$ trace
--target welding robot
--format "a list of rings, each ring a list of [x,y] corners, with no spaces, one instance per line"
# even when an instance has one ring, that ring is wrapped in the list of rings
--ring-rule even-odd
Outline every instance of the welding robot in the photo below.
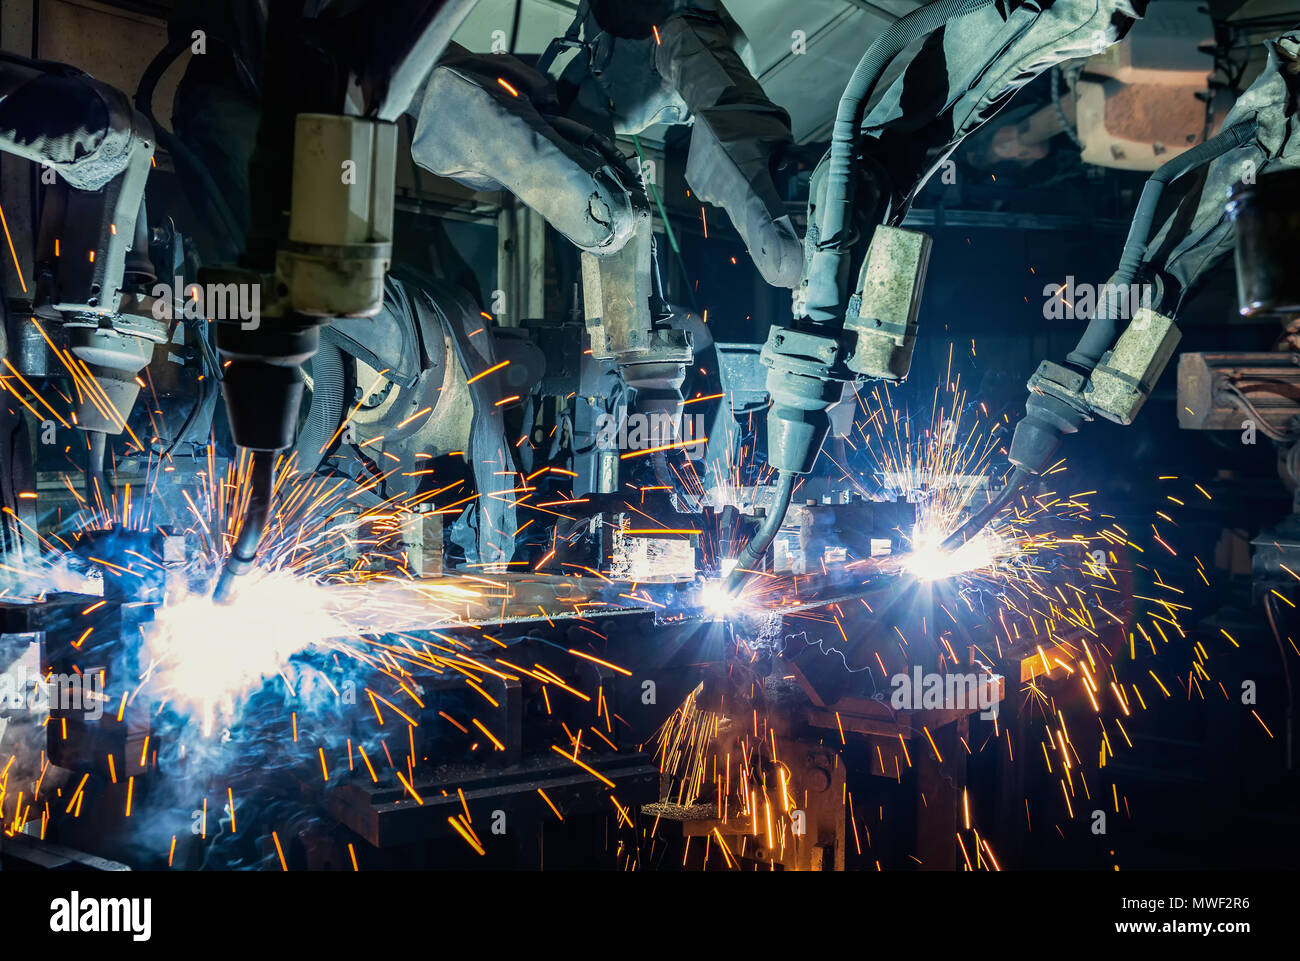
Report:
[[[1124,37],[1148,5],[1143,2],[1016,3],[991,0],[937,0],[896,21],[863,55],[840,101],[829,151],[814,174],[810,190],[804,276],[792,324],[772,328],[762,354],[772,406],[768,420],[768,458],[779,473],[777,506],[741,554],[728,583],[736,591],[780,530],[798,476],[810,472],[827,431],[827,410],[839,399],[840,382],[865,377],[897,383],[908,373],[916,330],[916,315],[928,258],[928,238],[898,226],[912,198],[955,148],[1039,72],[1063,60],[1097,54]],[[1114,274],[1078,345],[1062,363],[1044,360],[1029,382],[1025,417],[1017,423],[1008,454],[1013,469],[1003,489],[978,508],[945,540],[944,549],[955,549],[989,523],[1024,485],[1051,465],[1062,438],[1096,415],[1124,425],[1133,423],[1181,337],[1171,316],[1202,275],[1232,249],[1232,224],[1225,206],[1229,188],[1269,171],[1294,167],[1300,159],[1294,140],[1296,34],[1287,34],[1270,43],[1268,67],[1225,116],[1219,134],[1181,152],[1155,171],[1143,190]],[[1205,166],[1205,175],[1152,237],[1158,205],[1168,184]],[[885,93],[873,102],[876,87],[892,61],[918,41],[922,46]],[[1131,293],[1146,283],[1157,292],[1147,303],[1129,303]]]
[[[246,209],[257,213],[242,223],[234,217],[206,165],[153,119],[149,103],[161,72],[189,45],[173,42],[147,70],[134,104],[128,95],[69,66],[0,54],[0,150],[35,162],[42,200],[35,240],[33,289],[6,305],[6,332],[13,341],[8,372],[19,379],[55,374],[55,356],[74,381],[73,423],[86,434],[86,503],[103,510],[111,499],[103,465],[109,437],[124,433],[141,389],[140,373],[151,363],[157,345],[170,344],[186,314],[183,290],[158,293],[156,261],[164,259],[177,277],[187,263],[183,239],[168,219],[151,228],[143,202],[159,137],[188,185],[197,183],[195,210],[220,241],[208,244],[209,262],[235,261],[228,267],[208,268],[207,280],[226,292],[249,282],[268,293],[263,330],[255,348],[245,342],[262,317],[236,318],[222,337],[226,378],[245,403],[235,402],[230,420],[238,443],[256,450],[276,450],[286,436],[291,443],[302,386],[296,365],[312,353],[319,318],[372,314],[382,290],[391,217],[392,137],[387,117],[403,109],[430,64],[415,48],[439,50],[472,4],[405,4],[381,30],[354,6],[296,44],[271,31],[287,63],[302,55],[302,68],[268,88],[255,163]],[[306,100],[323,111],[304,121],[303,149],[336,150],[361,166],[368,207],[357,223],[357,192],[319,191],[300,177],[296,183],[314,202],[299,201],[291,232],[281,221],[293,191],[289,168],[280,169],[280,151],[291,158],[295,117]],[[24,532],[36,529],[20,520],[31,508],[16,501],[17,492],[35,489],[18,447],[25,444],[20,416],[5,454],[5,502]],[[258,496],[253,498],[247,530],[254,547],[269,505],[270,461],[254,454]],[[199,402],[177,438],[207,436],[212,405]],[[362,116],[344,116],[348,78],[356,84]],[[215,357],[207,357],[205,393],[223,376]],[[276,20],[297,22],[291,4],[276,4]],[[15,527],[7,541],[21,549],[26,537]],[[307,62],[325,45],[340,52]],[[210,355],[205,331],[200,329],[201,347]],[[236,558],[252,555],[252,547],[235,551]]]
[[[1165,163],[1152,174],[1143,189],[1115,271],[1081,339],[1062,364],[1045,360],[1031,378],[1025,416],[1017,425],[1008,454],[1014,470],[1003,492],[974,514],[948,539],[947,546],[959,545],[991,519],[1023,485],[1050,465],[1061,440],[1095,415],[1123,425],[1132,424],[1175,350],[1181,335],[1172,318],[1203,275],[1234,250],[1234,223],[1243,203],[1229,203],[1230,196],[1250,191],[1257,181],[1276,184],[1279,174],[1300,164],[1300,151],[1294,147],[1294,75],[1300,36],[1290,32],[1269,43],[1268,63],[1262,74],[1238,99],[1224,119],[1219,133]],[[1167,185],[1204,167],[1200,182],[1181,199],[1159,230],[1151,236],[1158,205]],[[1278,303],[1242,293],[1240,309],[1244,314],[1276,309]],[[1145,303],[1133,302],[1139,284],[1155,292]],[[1250,287],[1250,273],[1238,257],[1238,275]],[[1275,190],[1268,195],[1281,199],[1286,192]],[[1116,335],[1122,319],[1130,322]]]
[[[478,492],[508,490],[519,467],[498,389],[480,375],[509,360],[510,389],[525,397],[628,393],[636,410],[680,417],[684,375],[700,347],[683,309],[667,302],[650,227],[655,196],[642,168],[611,145],[661,123],[693,125],[686,178],[695,196],[725,208],[766,282],[792,291],[793,319],[772,328],[759,356],[766,370],[768,463],[777,470],[776,503],[738,557],[731,589],[760,564],[783,523],[799,477],[810,474],[846,385],[867,378],[899,383],[909,372],[930,240],[899,225],[918,190],[960,143],[1003,108],[1018,89],[1056,62],[1093,55],[1122,38],[1147,8],[1144,2],[937,0],[896,21],[864,55],[841,99],[831,147],[811,178],[806,236],[800,238],[781,201],[781,169],[794,151],[788,118],[764,96],[745,61],[743,36],[721,3],[699,0],[640,5],[583,1],[571,28],[536,65],[450,43],[473,2],[393,2],[378,19],[361,3],[177,4],[168,45],[147,72],[136,100],[69,69],[10,57],[0,60],[0,148],[48,164],[59,178],[42,212],[33,313],[60,328],[88,376],[76,423],[87,435],[89,491],[106,485],[94,451],[125,427],[154,344],[171,340],[176,324],[146,293],[157,272],[146,253],[175,256],[174,237],[148,227],[143,200],[155,138],[173,158],[196,214],[202,285],[259,290],[256,316],[214,316],[222,389],[234,442],[252,452],[250,496],[215,596],[233,599],[272,514],[277,464],[336,471],[328,452],[348,415],[345,368],[372,373],[381,386],[360,400],[362,430],[387,436],[407,472],[432,452],[470,451]],[[1179,152],[1149,179],[1104,300],[1073,353],[1039,367],[1009,450],[1012,477],[948,539],[954,546],[982,528],[1023,484],[1048,468],[1061,439],[1095,416],[1132,424],[1179,340],[1172,316],[1210,264],[1233,249],[1235,223],[1244,308],[1295,313],[1300,306],[1286,281],[1288,225],[1259,215],[1294,190],[1285,170],[1296,166],[1294,81],[1300,39],[1288,33],[1271,44],[1269,65],[1208,140]],[[474,297],[451,285],[392,269],[396,121],[413,119],[412,159],[423,168],[478,189],[506,189],[540,214],[578,253],[578,297],[569,321],[547,318],[513,332],[486,325]],[[201,29],[211,44],[182,80],[173,135],[154,121],[149,103],[161,75]],[[508,564],[519,545],[503,515],[478,526],[478,558]],[[614,494],[622,479],[593,449],[573,493]],[[1203,178],[1152,235],[1166,185],[1196,171]],[[1120,300],[1140,280],[1156,290],[1149,304]],[[555,80],[548,69],[564,50],[576,54]],[[683,685],[694,690],[699,673],[692,656]],[[307,362],[313,381],[302,429]]]
[[[514,465],[499,409],[472,375],[510,362],[523,396],[538,382],[553,329],[536,329],[533,350],[497,329],[477,341],[462,319],[479,317],[461,294],[386,276],[391,256],[393,117],[403,110],[415,119],[411,156],[419,166],[475,189],[507,189],[539,214],[579,251],[583,321],[592,359],[612,366],[616,385],[659,430],[650,446],[668,447],[679,432],[682,382],[693,355],[689,326],[664,297],[651,227],[651,198],[640,157],[629,163],[612,146],[657,124],[692,124],[686,179],[697,196],[726,209],[764,277],[776,286],[798,285],[802,248],[772,176],[793,141],[787,115],[767,99],[745,63],[746,38],[721,4],[706,0],[634,6],[598,0],[581,4],[572,25],[534,67],[506,54],[475,54],[453,43],[390,105],[362,104],[360,118],[334,113],[347,95],[338,62],[312,59],[322,47],[347,50],[348,3],[309,9],[274,3],[265,19],[255,3],[217,12],[182,5],[172,19],[173,42],[150,69],[154,81],[196,28],[215,40],[220,57],[195,58],[179,90],[177,129],[186,155],[216,156],[210,167],[218,182],[227,244],[241,251],[235,264],[203,270],[204,283],[260,285],[262,309],[258,324],[217,324],[228,418],[236,444],[252,450],[252,495],[215,595],[227,599],[238,576],[251,568],[271,504],[275,458],[294,447],[294,425],[304,389],[298,368],[322,349],[383,371],[416,367],[419,377],[393,387],[413,398],[452,385],[405,435],[437,452],[470,450],[477,490],[493,494]],[[342,424],[339,381],[313,360],[314,389],[307,425],[295,448],[301,469],[313,469]],[[514,550],[507,498],[483,499],[496,513],[479,522],[479,558],[509,563]],[[617,461],[602,457],[578,492],[612,493],[618,489]],[[438,324],[425,324],[426,314],[437,314],[455,356],[443,372]],[[578,51],[556,81],[545,71],[568,47]],[[470,394],[472,415],[460,418],[449,395]],[[355,161],[357,181],[339,186],[338,167]],[[424,422],[448,427],[437,438],[420,432]],[[452,3],[433,22],[464,14]],[[656,475],[666,478],[666,461],[655,457]],[[288,208],[287,226],[269,212]],[[404,440],[390,430],[386,444]]]
[[[1060,2],[1046,6],[995,0],[937,0],[899,19],[865,52],[840,100],[830,148],[811,178],[806,236],[800,240],[784,209],[775,178],[793,148],[787,116],[767,99],[745,64],[743,35],[722,4],[705,0],[630,5],[590,0],[535,67],[504,54],[474,54],[449,40],[473,3],[399,3],[383,24],[358,3],[177,4],[169,43],[146,74],[134,110],[97,86],[118,112],[104,111],[114,164],[75,164],[51,147],[60,137],[19,113],[5,148],[52,163],[66,174],[43,219],[37,314],[58,317],[111,405],[85,400],[77,424],[89,432],[91,487],[99,438],[123,428],[148,350],[171,334],[138,290],[151,278],[142,197],[152,143],[149,103],[159,76],[201,29],[212,51],[193,59],[178,93],[175,136],[159,128],[197,210],[208,214],[204,284],[258,287],[258,317],[215,320],[227,414],[234,442],[252,451],[250,498],[216,595],[227,599],[238,576],[252,568],[270,512],[277,456],[296,449],[306,470],[315,468],[343,416],[338,378],[316,376],[307,428],[295,436],[305,386],[300,367],[319,353],[407,371],[404,410],[418,411],[419,392],[458,387],[466,418],[448,404],[417,423],[459,423],[431,446],[445,451],[474,438],[475,480],[486,491],[514,464],[500,413],[475,394],[472,376],[514,356],[523,396],[541,380],[554,329],[533,328],[530,345],[497,331],[473,344],[465,320],[477,313],[461,291],[432,292],[390,275],[396,119],[415,118],[412,157],[420,166],[475,188],[507,188],[546,220],[581,253],[581,321],[594,360],[606,363],[643,412],[663,413],[669,440],[694,348],[681,311],[666,303],[650,226],[653,197],[641,170],[611,147],[611,140],[664,122],[693,125],[686,178],[696,196],[725,208],[767,282],[794,290],[792,321],[772,328],[761,353],[769,399],[766,459],[777,472],[775,504],[737,559],[732,588],[760,562],[782,524],[798,478],[811,470],[846,384],[866,378],[900,382],[909,371],[930,240],[899,225],[913,197],[949,154],[1037,74],[1063,60],[1094,55],[1125,36],[1147,6],[1140,2]],[[1231,244],[1222,193],[1230,183],[1294,164],[1288,84],[1296,40],[1286,35],[1273,43],[1270,67],[1237,102],[1216,136],[1179,153],[1149,179],[1105,299],[1065,362],[1042,363],[1008,453],[1014,469],[1007,484],[949,538],[960,545],[1003,507],[1018,488],[1049,465],[1061,438],[1095,415],[1131,424],[1178,342],[1171,314],[1197,279]],[[1152,238],[1157,206],[1166,184],[1204,166],[1205,178]],[[496,522],[480,525],[480,557],[508,563],[516,545]],[[1158,298],[1136,311],[1119,299],[1137,280],[1153,284]],[[8,62],[16,86],[51,68]],[[590,492],[618,490],[597,460]],[[95,216],[67,216],[71,203],[87,203],[94,188]],[[565,49],[576,53],[555,81],[547,71]],[[61,74],[63,87],[95,83]],[[11,95],[2,105],[16,114],[23,101]]]
[[[797,287],[795,320],[772,331],[762,353],[772,405],[768,418],[768,460],[779,471],[775,507],[736,564],[740,573],[757,563],[782,523],[798,476],[810,471],[846,382],[862,376],[901,380],[910,362],[918,297],[928,254],[928,239],[882,223],[887,212],[896,220],[929,171],[922,166],[935,145],[952,149],[1018,87],[1052,62],[1094,51],[1123,35],[1135,11],[1079,5],[1008,10],[985,4],[931,4],[899,20],[866,54],[841,102],[833,147],[814,175],[807,235],[801,247],[773,184],[772,173],[792,141],[787,117],[767,100],[742,61],[743,38],[722,5],[708,2],[641,5],[583,2],[568,33],[554,44],[535,69],[500,55],[474,55],[452,44],[409,102],[418,119],[411,152],[419,165],[477,188],[507,187],[582,251],[583,306],[594,357],[613,359],[644,410],[676,413],[691,346],[659,295],[645,185],[607,148],[610,135],[636,133],[655,123],[694,121],[686,177],[698,197],[726,208],[765,279],[776,285]],[[271,323],[252,333],[219,326],[217,342],[228,364],[223,387],[235,442],[254,449],[253,496],[216,594],[227,597],[237,575],[251,568],[269,507],[273,454],[292,445],[292,414],[302,393],[295,368],[315,351],[320,324],[301,320],[374,316],[383,301],[373,290],[344,312],[316,302],[295,305],[296,321]],[[260,37],[256,15],[226,31],[243,89],[233,95],[190,89],[197,106],[245,101],[258,64],[246,36]],[[903,90],[941,75],[945,56],[971,67],[952,78],[946,109],[931,118],[902,113]],[[301,262],[304,245],[296,213],[333,186],[295,164],[295,211],[277,268],[288,274]],[[910,43],[931,34],[945,37],[943,45],[928,44],[869,116],[864,108],[885,69]],[[544,73],[559,48],[581,49],[556,85]],[[498,456],[476,449],[475,464],[505,466],[508,455],[501,443]],[[263,108],[252,171],[273,125]],[[275,7],[264,29],[268,57],[278,30]],[[847,280],[858,260],[864,281],[850,297]],[[508,560],[512,544],[498,544],[488,559]],[[868,131],[863,159],[856,153],[860,125]],[[963,17],[962,31],[941,30],[952,17]],[[305,138],[296,145],[305,157],[314,155]],[[274,234],[264,226],[259,244]]]
[[[694,121],[686,178],[698,196],[726,208],[766,280],[795,288],[793,321],[772,328],[761,352],[769,396],[767,458],[777,472],[775,504],[738,558],[730,583],[733,590],[764,555],[782,524],[799,476],[811,471],[846,383],[866,378],[900,382],[909,370],[929,238],[898,226],[915,194],[951,152],[1037,74],[1060,61],[1097,54],[1125,36],[1147,5],[1128,2],[1032,4],[956,0],[927,4],[897,21],[865,53],[841,97],[830,149],[812,176],[802,254],[771,177],[791,141],[787,118],[762,95],[738,52],[744,38],[718,3],[683,3],[641,7],[595,2],[582,4],[572,26],[533,69],[507,56],[475,55],[452,44],[412,97],[409,109],[418,119],[411,151],[417,164],[476,188],[506,187],[582,251],[583,308],[594,357],[612,360],[645,409],[675,412],[692,345],[660,295],[645,184],[607,145],[614,134],[634,134],[655,123]],[[1116,273],[1079,344],[1063,364],[1045,360],[1030,382],[1025,417],[1017,426],[1009,454],[1014,470],[1005,486],[948,539],[957,547],[999,512],[1022,485],[1049,465],[1061,438],[1095,415],[1131,424],[1177,344],[1179,331],[1159,307],[1174,303],[1227,247],[1227,223],[1217,191],[1223,181],[1290,163],[1282,82],[1291,47],[1285,37],[1274,45],[1274,64],[1233,108],[1218,135],[1179,154],[1153,174],[1140,200]],[[247,436],[237,412],[267,405],[248,400],[277,381],[289,391],[292,368],[311,352],[305,342],[269,362],[262,346],[243,355],[229,326],[223,349],[233,365],[224,385],[236,440]],[[1151,238],[1156,209],[1166,183],[1212,163],[1206,184]],[[224,597],[235,575],[251,567],[268,498],[256,495],[218,593]],[[1159,298],[1136,311],[1119,299],[1138,281],[1153,281]],[[281,431],[256,443],[288,449],[291,404],[279,403]],[[558,49],[580,49],[557,85],[545,74]],[[895,59],[920,42],[920,48],[879,98],[876,89]],[[270,467],[255,459],[256,491],[270,487]],[[512,544],[498,543],[493,558],[507,561]],[[327,185],[303,187],[303,200]]]
[[[148,291],[156,275],[149,254],[150,230],[143,197],[154,153],[153,127],[122,92],[73,68],[0,52],[0,150],[38,163],[45,190],[36,245],[30,320],[12,326],[19,331],[15,360],[24,368],[25,337],[48,339],[39,322],[59,325],[80,373],[73,421],[86,436],[86,498],[92,502],[107,495],[103,464],[108,436],[121,434],[140,391],[136,376],[149,362],[155,345],[170,337],[170,324],[159,319]],[[20,459],[5,451],[6,506],[16,518],[15,485],[8,483]]]

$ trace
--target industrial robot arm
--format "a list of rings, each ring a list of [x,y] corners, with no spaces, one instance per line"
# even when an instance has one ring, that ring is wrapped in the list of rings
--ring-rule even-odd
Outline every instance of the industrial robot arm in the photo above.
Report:
[[[408,109],[417,89],[472,4],[455,0],[397,7],[391,21],[376,20],[367,9],[356,8],[336,18],[304,16],[302,3],[271,2],[266,22],[264,59],[277,67],[264,71],[258,140],[249,162],[252,222],[238,264],[205,271],[207,280],[251,285],[266,293],[258,317],[217,325],[217,345],[225,366],[223,389],[233,440],[250,453],[247,496],[235,544],[215,586],[214,600],[229,602],[239,577],[253,566],[260,540],[272,515],[276,462],[292,447],[303,384],[300,365],[318,351],[320,328],[338,318],[373,317],[382,308],[384,279],[391,257],[397,118]],[[361,91],[359,105],[348,93]]]
[[[1269,66],[1231,108],[1220,134],[1174,158],[1153,173],[1141,194],[1116,272],[1103,288],[1106,293],[1077,345],[1062,365],[1045,360],[1030,379],[1025,417],[1017,424],[1008,456],[1015,469],[1001,495],[969,518],[944,544],[950,549],[961,545],[995,517],[1019,487],[1048,467],[1065,434],[1073,433],[1094,414],[1127,426],[1133,422],[1176,347],[1180,334],[1173,321],[1154,308],[1174,314],[1181,299],[1199,278],[1232,249],[1232,227],[1225,203],[1232,187],[1252,183],[1264,171],[1300,167],[1292,74],[1300,52],[1300,37],[1289,33],[1269,43]],[[1202,184],[1188,193],[1153,239],[1151,233],[1157,206],[1166,186],[1184,175],[1208,165]],[[1155,278],[1162,293],[1159,303],[1140,305],[1132,302],[1138,276]],[[1117,338],[1118,321],[1130,321]]]
[[[602,254],[615,254],[629,240],[647,206],[643,190],[609,143],[589,129],[559,116],[554,82],[525,64],[506,54],[474,54],[453,43],[429,77],[420,105],[411,154],[418,165],[477,190],[507,190],[537,212],[581,250]]]
[[[738,53],[746,39],[720,3],[702,1],[652,3],[643,7],[597,2],[582,5],[564,44],[584,47],[588,55],[571,63],[557,86],[545,72],[550,54],[534,69],[507,54],[473,54],[454,45],[432,73],[421,102],[412,155],[421,166],[477,189],[508,189],[582,250],[583,298],[594,358],[614,361],[636,394],[638,409],[660,425],[680,420],[680,387],[692,355],[688,334],[671,328],[654,269],[648,199],[640,177],[613,149],[613,135],[635,135],[656,123],[694,123],[686,177],[698,197],[727,209],[765,279],[777,285],[796,286],[802,261],[800,244],[771,175],[775,157],[792,142],[787,114],[770,102]],[[665,434],[651,446],[669,448],[674,438]],[[656,468],[666,477],[667,468],[656,455]]]
[[[136,375],[149,361],[155,344],[167,339],[170,326],[154,314],[152,301],[139,295],[153,279],[144,196],[154,150],[152,127],[122,92],[69,66],[0,53],[0,151],[31,160],[56,175],[48,180],[37,242],[33,314],[63,325],[71,353],[85,365],[96,386],[92,392],[77,391],[76,425],[87,433],[86,492],[91,505],[108,500],[104,470],[107,435],[122,434],[140,390]]]
[[[923,238],[895,228],[911,199],[951,150],[995,113],[1029,80],[1057,62],[1100,52],[1123,36],[1147,7],[1141,0],[1063,0],[1047,7],[994,0],[934,0],[894,22],[863,55],[840,100],[833,127],[831,148],[815,173],[811,185],[802,305],[790,327],[772,327],[762,354],[773,404],[768,421],[769,462],[779,472],[779,490],[790,485],[786,475],[809,472],[827,431],[827,409],[840,395],[840,382],[862,376],[898,381],[907,375],[915,332],[915,310],[929,249]],[[922,48],[872,107],[872,99],[891,64],[905,50],[920,41]],[[766,523],[744,556],[761,557],[781,524],[779,520]],[[854,261],[862,261],[856,287],[850,286]],[[729,583],[734,590],[744,576],[738,566]]]
[[[696,2],[675,11],[658,29],[659,41],[653,49],[655,68],[683,101],[693,120],[685,178],[698,199],[725,209],[765,281],[774,286],[793,288],[799,285],[802,263],[802,245],[773,177],[773,168],[793,140],[788,113],[770,101],[739,53],[748,41],[721,2]]]

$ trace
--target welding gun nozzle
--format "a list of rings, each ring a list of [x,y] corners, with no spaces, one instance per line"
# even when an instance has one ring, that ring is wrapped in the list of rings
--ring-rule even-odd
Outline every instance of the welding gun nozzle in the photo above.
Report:
[[[253,452],[249,473],[249,497],[234,546],[226,560],[214,590],[213,599],[218,604],[230,603],[238,577],[247,574],[256,564],[257,550],[268,523],[274,492],[274,467],[276,452],[257,450]]]
[[[254,562],[250,560],[245,561],[232,555],[223,566],[215,587],[213,595],[213,601],[218,604],[225,605],[233,601],[236,586],[239,578],[247,573],[253,566]]]

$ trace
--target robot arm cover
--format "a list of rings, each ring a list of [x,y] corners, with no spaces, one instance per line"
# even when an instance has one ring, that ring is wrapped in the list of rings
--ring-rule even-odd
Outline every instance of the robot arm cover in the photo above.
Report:
[[[87,191],[97,191],[125,171],[139,150],[140,142],[151,135],[147,123],[133,110],[127,97],[121,92],[74,69],[58,64],[33,61],[7,53],[0,55],[0,151],[52,166],[71,187]],[[139,195],[128,206],[139,208]]]
[[[631,235],[645,201],[635,184],[628,185],[626,172],[589,130],[563,120],[554,123],[533,105],[554,99],[549,80],[507,55],[477,56],[453,44],[427,81],[411,151],[419,166],[478,190],[507,189],[583,250],[601,254],[619,251]]]
[[[1234,105],[1223,121],[1224,130],[1254,118],[1257,124],[1254,137],[1210,163],[1201,190],[1189,192],[1149,244],[1147,262],[1161,270],[1167,283],[1163,302],[1173,308],[1175,297],[1189,289],[1205,271],[1233,249],[1232,225],[1224,209],[1228,193],[1235,184],[1250,181],[1266,170],[1300,167],[1300,121],[1295,110],[1298,93],[1294,71],[1300,63],[1300,33],[1289,33],[1269,42],[1269,61],[1263,72]],[[1175,283],[1182,291],[1170,289]]]
[[[915,193],[962,140],[998,112],[1016,92],[1044,70],[1063,61],[1099,53],[1124,36],[1146,9],[1147,0],[1063,0],[1047,5],[1010,0],[989,5],[962,18],[954,29],[941,29],[931,35],[866,116],[864,150],[889,176],[892,210],[900,217]],[[938,162],[929,159],[935,149],[943,152]]]
[[[0,54],[0,150],[52,167],[63,181],[46,192],[37,255],[37,296],[40,306],[60,311],[111,314],[117,311],[127,252],[141,240],[135,236],[153,156],[153,130],[121,92],[65,65],[27,60],[10,54]],[[92,251],[90,260],[57,258],[58,239],[71,248]]]
[[[725,14],[710,16],[691,9],[672,15],[659,30],[662,42],[656,49],[656,68],[681,97],[695,118],[685,177],[699,200],[724,207],[747,246],[752,258],[768,284],[792,288],[799,284],[803,249],[770,173],[773,155],[794,142],[787,112],[771,102],[734,49],[740,30]]]

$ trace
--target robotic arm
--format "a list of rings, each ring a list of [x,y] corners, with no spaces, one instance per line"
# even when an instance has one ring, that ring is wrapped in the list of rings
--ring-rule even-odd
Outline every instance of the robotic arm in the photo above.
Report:
[[[769,463],[778,471],[778,504],[741,556],[728,586],[737,589],[745,568],[759,560],[779,530],[797,474],[809,472],[828,429],[827,409],[840,395],[840,383],[860,375],[900,381],[909,370],[917,299],[928,253],[926,241],[897,227],[911,199],[947,155],[970,133],[994,115],[1028,81],[1057,62],[1099,52],[1123,37],[1147,6],[1143,0],[1066,0],[1047,7],[1001,0],[935,0],[893,23],[862,57],[840,100],[829,150],[811,183],[802,308],[790,327],[773,327],[762,353],[773,403],[768,422]],[[919,41],[921,49],[873,107],[867,108],[888,67],[903,51]],[[861,263],[857,286],[850,288],[853,263]]]
[[[1017,424],[1008,456],[1015,469],[1000,495],[975,514],[947,539],[946,548],[955,548],[975,534],[999,512],[1021,486],[1049,465],[1062,439],[1095,414],[1124,425],[1132,424],[1171,357],[1181,335],[1172,320],[1154,308],[1163,306],[1171,314],[1199,278],[1232,249],[1232,224],[1224,205],[1233,186],[1252,183],[1264,171],[1300,167],[1300,148],[1296,147],[1294,68],[1300,57],[1300,36],[1286,35],[1270,43],[1268,67],[1230,110],[1220,134],[1171,160],[1152,174],[1142,193],[1115,273],[1103,290],[1107,292],[1082,337],[1063,364],[1045,360],[1030,379],[1025,417]],[[1189,193],[1150,242],[1151,229],[1159,200],[1167,184],[1208,163],[1202,187]],[[1160,304],[1140,305],[1131,302],[1138,276],[1154,277],[1163,294]],[[1119,319],[1130,321],[1116,337]]]
[[[773,286],[797,288],[802,267],[802,247],[772,176],[773,165],[793,142],[788,114],[769,100],[738,52],[746,40],[721,3],[698,3],[674,13],[658,29],[661,42],[654,48],[654,65],[694,117],[685,177],[697,198],[725,209],[764,279]]]
[[[85,364],[95,387],[77,395],[76,425],[88,434],[87,495],[92,505],[103,488],[103,463],[108,435],[122,434],[140,390],[136,376],[150,360],[154,345],[168,338],[169,326],[152,311],[153,301],[141,294],[155,274],[149,258],[144,195],[154,150],[152,127],[122,92],[68,66],[0,53],[0,151],[29,159],[58,175],[48,180],[37,242],[33,313],[63,325],[72,355]]]
[[[787,114],[769,101],[737,52],[745,38],[720,4],[703,0],[634,6],[605,2],[584,3],[562,45],[581,46],[587,53],[570,64],[557,85],[545,72],[551,56],[544,56],[537,71],[507,54],[474,55],[454,45],[432,73],[423,96],[412,153],[420,166],[476,189],[508,189],[582,250],[583,297],[594,358],[614,361],[654,424],[670,424],[680,417],[680,387],[693,354],[688,334],[672,329],[654,268],[648,198],[636,172],[613,150],[613,134],[636,134],[657,123],[694,123],[686,177],[698,197],[726,208],[767,281],[792,288],[797,284],[802,260],[799,241],[771,175],[773,161],[792,141]],[[671,437],[663,436],[653,446],[670,446]]]
[[[248,493],[236,539],[215,586],[214,600],[230,602],[239,578],[252,568],[272,511],[277,461],[292,447],[303,384],[300,365],[317,353],[321,328],[337,318],[372,318],[383,306],[384,279],[391,259],[397,118],[407,110],[417,89],[472,4],[472,0],[443,0],[394,4],[389,17],[376,20],[369,9],[349,5],[336,16],[306,17],[301,3],[272,0],[266,20],[264,60],[277,68],[264,70],[257,141],[249,162],[252,221],[238,264],[203,270],[201,280],[251,285],[266,293],[260,315],[247,322],[217,324],[217,346],[225,368],[223,388],[232,436],[237,445],[250,451]],[[360,103],[352,102],[348,89],[361,92]]]
[[[638,219],[647,209],[644,193],[613,147],[590,129],[560,116],[554,83],[515,58],[501,54],[474,54],[453,43],[428,80],[420,107],[411,153],[418,165],[477,190],[507,190],[537,212],[581,250],[605,255],[617,253],[633,234]]]
[[[693,124],[686,179],[699,199],[725,208],[765,279],[776,286],[797,287],[802,263],[801,245],[772,176],[772,167],[793,140],[786,112],[769,101],[743,60],[744,35],[718,0],[679,0],[636,5],[597,0],[583,4],[564,45],[584,47],[587,55],[568,65],[558,86],[544,72],[549,56],[535,70],[513,57],[499,54],[478,55],[452,44],[426,85],[413,152],[420,166],[478,189],[508,189],[585,252],[614,255],[631,236],[647,201],[642,190],[607,144],[614,134],[635,135],[658,123]]]

